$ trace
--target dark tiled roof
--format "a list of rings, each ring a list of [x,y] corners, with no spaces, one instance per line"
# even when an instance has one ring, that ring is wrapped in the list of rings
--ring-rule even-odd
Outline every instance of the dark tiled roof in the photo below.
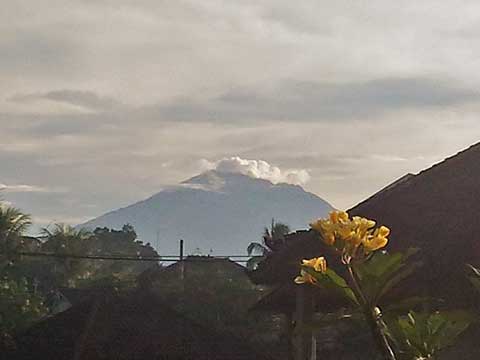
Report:
[[[255,305],[251,307],[250,311],[268,312],[274,314],[286,314],[291,313],[296,307],[295,287],[299,286],[292,281],[280,285],[276,287],[269,293],[259,300]],[[339,307],[347,307],[350,305],[345,298],[338,297],[330,293],[325,292],[318,288],[312,288],[314,299],[315,297],[315,307],[318,312],[327,312],[339,310]]]
[[[223,258],[207,256],[187,256],[184,260],[176,262],[165,267],[158,266],[154,266],[141,273],[138,277],[137,280],[141,287],[146,288],[150,288],[153,283],[167,279],[178,278],[180,277],[182,271],[189,273],[199,271],[217,271],[225,274],[244,275],[247,271],[245,267],[227,258]]]
[[[284,247],[276,251],[271,253],[258,265],[257,269],[248,273],[249,276],[254,283],[268,285],[277,285],[292,281],[299,274],[301,260],[310,257],[321,255],[326,251],[326,247],[321,243],[312,231],[298,231],[285,236]]]
[[[133,359],[137,360],[172,359],[265,359],[246,344],[234,338],[220,334],[187,319],[159,301],[156,296],[146,291],[125,295],[112,294],[108,296],[93,298],[51,318],[37,324],[17,339],[19,352],[11,356],[12,360],[43,359],[70,360],[75,358],[75,353],[82,352],[78,359]]]
[[[412,286],[423,295],[427,293],[435,297],[445,298],[456,305],[470,305],[478,300],[471,291],[471,287],[465,277],[464,264],[469,263],[480,265],[480,222],[477,217],[480,212],[480,142],[416,175],[409,174],[396,181],[351,209],[348,213],[373,219],[391,228],[389,251],[404,250],[411,247],[417,247],[421,249],[419,254],[425,265],[413,278]],[[299,263],[302,259],[321,255],[325,253],[324,247],[316,241],[309,232],[300,232],[288,235],[286,247],[268,257],[250,276],[256,283],[279,284],[290,281],[298,272]]]
[[[425,264],[418,276],[418,282],[432,295],[446,298],[452,301],[469,305],[474,298],[470,286],[465,276],[464,263],[480,264],[480,222],[477,217],[480,212],[480,143],[479,143],[399,183],[376,194],[348,211],[352,215],[359,215],[376,220],[380,224],[384,224],[391,229],[390,242],[388,248],[392,250],[400,250],[415,246],[421,249],[420,255]]]

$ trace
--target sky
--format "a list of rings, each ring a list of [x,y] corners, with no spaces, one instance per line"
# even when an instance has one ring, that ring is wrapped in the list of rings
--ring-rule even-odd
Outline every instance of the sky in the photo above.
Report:
[[[301,184],[338,208],[349,208],[408,172],[416,173],[480,140],[480,130],[477,115],[480,105],[480,3],[476,1],[379,1],[294,1],[146,0],[18,0],[3,2],[0,17],[0,184],[3,199],[32,214],[37,225],[45,226],[55,221],[76,224],[115,208],[125,206],[215,166],[237,169],[253,166],[259,175]]]

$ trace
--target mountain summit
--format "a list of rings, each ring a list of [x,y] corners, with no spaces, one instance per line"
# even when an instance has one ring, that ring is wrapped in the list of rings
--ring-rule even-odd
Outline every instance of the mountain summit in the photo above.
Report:
[[[133,225],[141,240],[157,247],[160,254],[178,254],[178,239],[185,239],[186,253],[191,253],[239,255],[246,253],[246,248],[250,242],[259,240],[265,226],[271,223],[271,219],[288,224],[291,229],[304,229],[313,218],[325,216],[332,208],[330,204],[299,186],[284,183],[276,184],[264,179],[256,179],[243,174],[221,172],[210,170],[183,182],[179,185],[163,190],[147,199],[117,210],[111,211],[80,226],[92,229],[99,227],[121,228],[126,223]]]

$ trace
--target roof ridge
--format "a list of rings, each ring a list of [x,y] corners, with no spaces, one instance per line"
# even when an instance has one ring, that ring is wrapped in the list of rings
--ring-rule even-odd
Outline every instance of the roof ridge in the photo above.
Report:
[[[349,211],[361,206],[365,203],[371,200],[379,195],[389,193],[397,189],[397,185],[404,185],[405,183],[414,181],[415,182],[422,178],[432,170],[452,161],[453,160],[477,147],[480,147],[480,142],[478,142],[454,154],[447,157],[440,161],[433,164],[429,167],[422,170],[415,174],[408,173],[382,188],[378,191],[349,209]],[[408,175],[414,175],[409,177]]]
[[[476,147],[480,147],[480,142],[476,142],[478,143],[473,144],[468,147],[461,150],[454,154],[449,156],[438,162],[433,164],[429,167],[420,171],[416,176],[424,175],[427,172],[435,168],[444,164],[445,163],[450,162],[456,158],[470,151],[474,148]]]

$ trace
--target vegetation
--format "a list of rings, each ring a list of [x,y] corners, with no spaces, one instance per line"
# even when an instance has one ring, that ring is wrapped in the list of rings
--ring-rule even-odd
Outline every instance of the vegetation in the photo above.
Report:
[[[178,311],[183,313],[196,322],[207,325],[222,333],[226,333],[249,340],[251,342],[260,342],[266,333],[273,336],[272,331],[270,317],[257,314],[250,316],[249,310],[262,296],[263,292],[251,283],[243,268],[239,265],[227,259],[218,259],[206,256],[189,256],[181,263],[177,263],[161,272],[154,282],[153,288],[160,297]]]
[[[14,333],[23,329],[39,319],[50,314],[55,309],[56,293],[60,287],[125,286],[134,286],[132,279],[154,264],[145,262],[82,259],[81,256],[94,255],[107,255],[154,256],[158,255],[149,244],[144,244],[136,239],[136,234],[132,227],[127,225],[120,230],[113,230],[105,228],[96,229],[93,233],[62,224],[57,224],[51,229],[44,229],[39,240],[25,235],[31,223],[30,216],[11,206],[0,202],[0,345],[8,345]],[[52,256],[25,256],[26,253],[52,254]]]
[[[17,252],[25,248],[25,242],[22,237],[24,233],[31,224],[30,216],[13,207],[0,203],[0,316],[0,348],[12,346],[11,336],[13,331],[25,328],[33,322],[45,315],[47,310],[43,302],[43,298],[32,289],[32,285],[24,278],[15,277],[9,270],[18,259]]]
[[[472,321],[472,314],[466,311],[458,311],[436,312],[432,313],[411,311],[406,315],[400,317],[389,323],[389,330],[392,334],[398,350],[398,358],[407,360],[416,359],[435,359],[437,355],[442,350],[454,344],[455,340],[461,333],[465,331]]]
[[[44,302],[44,298],[39,293],[35,291],[34,286],[25,279],[12,279],[6,276],[0,279],[0,348],[5,347],[10,347],[14,346],[11,336],[14,332],[23,330],[48,313],[48,310]]]
[[[285,224],[280,222],[276,222],[273,218],[271,224],[270,230],[268,227],[265,227],[264,232],[262,236],[262,243],[254,242],[250,243],[247,249],[248,256],[252,256],[247,263],[247,268],[250,270],[254,270],[259,263],[269,254],[273,252],[277,251],[283,247],[285,242],[285,237],[290,231],[289,226]]]
[[[418,270],[421,264],[414,261],[415,249],[400,253],[389,253],[385,251],[390,231],[386,226],[377,226],[374,221],[359,217],[350,218],[346,212],[333,211],[327,219],[320,219],[311,224],[311,228],[329,251],[320,257],[303,260],[300,273],[294,282],[321,288],[349,305],[340,316],[324,316],[321,327],[328,321],[343,322],[348,319],[364,328],[368,327],[369,340],[365,340],[365,332],[350,326],[351,336],[375,343],[381,358],[388,360],[417,360],[434,359],[469,327],[474,317],[467,311],[418,310],[418,304],[426,299],[415,297],[401,297],[397,290],[401,282]],[[13,207],[0,203],[0,347],[13,346],[13,335],[42,318],[51,315],[53,310],[52,295],[64,287],[134,287],[136,277],[154,264],[147,262],[87,258],[93,256],[130,256],[149,257],[158,255],[152,247],[139,241],[133,227],[126,225],[120,230],[98,228],[91,232],[59,223],[50,229],[44,229],[40,239],[25,236],[31,222],[30,216]],[[198,322],[204,323],[220,331],[242,337],[254,342],[259,341],[279,330],[279,325],[276,319],[264,317],[255,319],[249,316],[249,308],[263,295],[261,290],[252,285],[239,265],[226,260],[217,261],[208,257],[193,257],[200,261],[187,261],[188,266],[177,266],[175,271],[165,271],[156,286],[164,300],[172,306]],[[266,256],[284,248],[286,235],[291,231],[287,225],[272,220],[271,226],[264,231],[261,242],[252,242],[248,248],[250,259],[247,266],[253,270]],[[468,264],[468,276],[474,286],[480,291],[480,270]],[[26,256],[30,253],[47,254],[50,256]]]
[[[403,358],[411,360],[434,359],[438,352],[452,343],[454,339],[468,327],[472,317],[465,312],[447,313],[417,313],[410,311],[407,315],[394,318],[387,326],[386,316],[378,304],[388,304],[388,295],[400,282],[413,273],[419,264],[408,261],[414,251],[403,253],[389,254],[382,249],[387,245],[390,231],[386,226],[377,227],[374,221],[359,217],[350,218],[346,212],[332,211],[328,219],[321,219],[311,224],[312,229],[318,233],[319,237],[339,260],[341,265],[338,273],[327,265],[327,260],[324,256],[303,261],[301,273],[294,281],[298,284],[310,284],[343,296],[351,305],[352,315],[360,314],[368,326],[372,337],[383,359],[392,360]],[[416,299],[402,299],[404,304],[414,305]]]
[[[23,213],[18,209],[4,204],[0,202],[0,247],[1,251],[0,256],[0,268],[7,266],[13,261],[15,257],[14,253],[18,251],[22,248],[22,236],[31,224],[31,219],[29,215]]]

